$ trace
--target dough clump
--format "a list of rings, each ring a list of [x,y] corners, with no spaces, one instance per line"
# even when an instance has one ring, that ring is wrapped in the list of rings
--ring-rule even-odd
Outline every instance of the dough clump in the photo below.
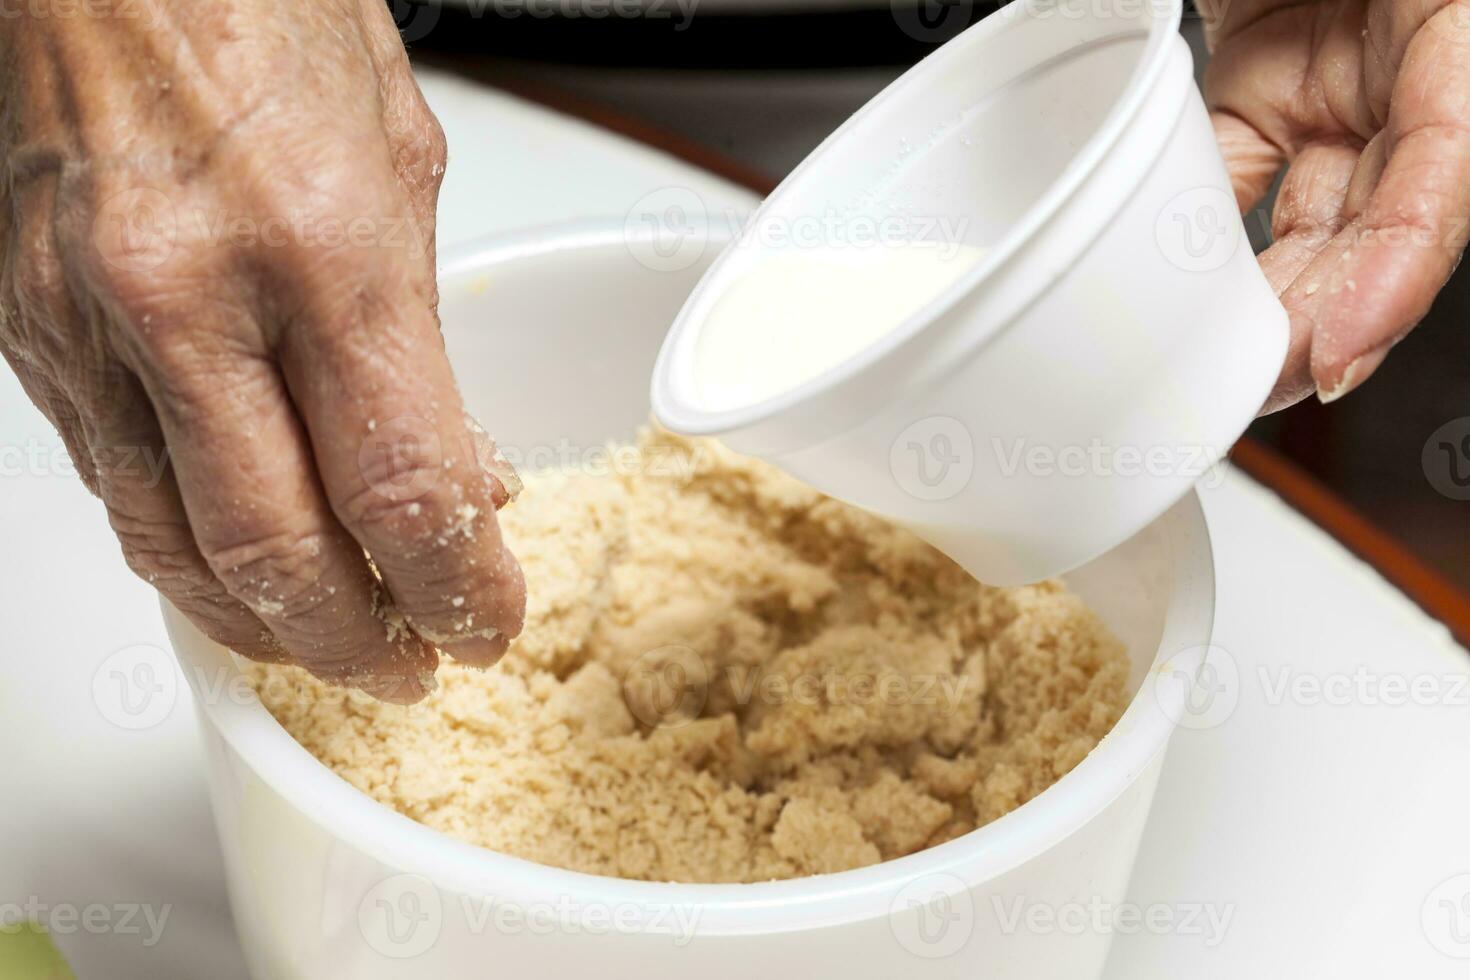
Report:
[[[268,710],[316,757],[370,797],[452,837],[549,865],[624,878],[692,882],[749,882],[841,871],[905,855],[966,833],[1022,805],[1077,765],[1117,721],[1126,703],[1127,656],[1094,615],[1059,583],[1004,589],[982,586],[913,535],[810,489],[767,465],[706,442],[652,430],[573,469],[529,475],[519,502],[500,513],[505,535],[524,568],[529,598],[526,628],[499,666],[485,672],[443,662],[437,692],[409,709],[329,687],[292,667],[251,665],[250,676]]]

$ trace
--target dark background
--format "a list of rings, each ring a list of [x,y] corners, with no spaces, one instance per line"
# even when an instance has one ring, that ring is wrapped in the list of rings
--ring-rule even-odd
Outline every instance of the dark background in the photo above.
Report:
[[[671,3],[663,7],[669,17],[503,17],[485,0],[477,8],[421,7],[395,0],[394,13],[416,61],[445,67],[520,91],[555,93],[638,120],[710,148],[762,175],[778,179],[803,158],[824,136],[908,66],[994,6],[957,2],[917,10],[886,5],[868,10],[728,16],[714,10],[714,0],[685,22]],[[1427,320],[1401,344],[1366,385],[1329,407],[1311,400],[1255,423],[1249,435],[1281,451],[1455,582],[1470,591],[1470,503],[1448,498],[1433,489],[1420,460],[1426,441],[1443,423],[1470,415],[1470,275],[1462,268],[1445,290]],[[1187,16],[1184,28],[1201,66],[1205,59],[1199,22]],[[1258,248],[1266,244],[1270,220],[1258,213],[1246,221]]]

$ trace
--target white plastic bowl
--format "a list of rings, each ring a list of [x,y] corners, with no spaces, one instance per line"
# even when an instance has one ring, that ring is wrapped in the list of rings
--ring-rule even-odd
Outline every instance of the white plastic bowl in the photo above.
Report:
[[[1214,591],[1208,535],[1196,500],[1191,496],[1137,537],[1068,578],[1132,651],[1135,700],[1118,726],[1076,770],[1021,809],[962,838],[902,859],[841,874],[754,885],[688,885],[633,882],[563,871],[459,843],[375,803],[316,761],[274,722],[243,683],[234,659],[165,604],[167,627],[197,703],[236,925],[254,977],[281,980],[516,977],[707,978],[773,977],[1086,979],[1099,975],[1110,940],[1106,931],[1038,930],[1008,924],[1016,903],[1056,910],[1122,900],[1168,739],[1184,706],[1184,684],[1152,682],[1165,665],[1192,677],[1210,632]],[[471,411],[523,457],[595,450],[611,438],[627,438],[648,416],[646,378],[666,327],[703,269],[654,273],[634,260],[619,224],[545,230],[464,248],[446,256],[441,289],[446,343]]]
[[[1227,451],[1259,410],[1279,372],[1288,340],[1287,318],[1249,247],[1184,40],[1178,36],[1179,0],[1017,0],[973,27],[908,71],[844,124],[777,188],[688,299],[658,360],[651,399],[660,421],[675,432],[718,436],[734,449],[766,459],[825,492],[909,527],[985,581],[1008,585],[1057,575],[1101,554],[1164,513]],[[960,243],[984,249],[983,258],[880,339],[827,370],[764,400],[734,406],[699,384],[699,341],[713,311],[737,281],[799,247],[846,250],[905,231],[939,249]],[[764,352],[773,362],[792,356],[784,344]]]

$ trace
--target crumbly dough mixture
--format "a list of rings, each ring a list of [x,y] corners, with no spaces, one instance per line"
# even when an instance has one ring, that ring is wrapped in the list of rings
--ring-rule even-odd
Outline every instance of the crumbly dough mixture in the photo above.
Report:
[[[529,597],[526,628],[499,666],[483,672],[444,662],[437,692],[410,709],[327,687],[295,668],[255,666],[251,675],[268,709],[314,755],[371,797],[453,837],[547,864],[625,878],[695,882],[748,882],[846,870],[910,853],[965,833],[1018,807],[1074,767],[1115,723],[1125,705],[1126,653],[1076,597],[1054,582],[1011,590],[984,587],[913,536],[708,441],[649,431],[582,471],[532,474],[519,501],[500,514],[507,538],[524,567]]]

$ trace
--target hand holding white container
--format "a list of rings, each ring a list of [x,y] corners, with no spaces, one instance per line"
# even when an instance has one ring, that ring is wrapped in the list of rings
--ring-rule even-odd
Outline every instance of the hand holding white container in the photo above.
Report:
[[[991,584],[1017,584],[1057,575],[1103,553],[1167,511],[1228,449],[1258,412],[1281,368],[1288,337],[1287,317],[1251,252],[1179,26],[1178,0],[1071,3],[1021,0],[976,25],[901,77],[824,142],[771,196],[697,286],[672,328],[656,367],[651,399],[659,420],[675,432],[717,436],[736,450],[764,458],[825,492],[907,526]]]

